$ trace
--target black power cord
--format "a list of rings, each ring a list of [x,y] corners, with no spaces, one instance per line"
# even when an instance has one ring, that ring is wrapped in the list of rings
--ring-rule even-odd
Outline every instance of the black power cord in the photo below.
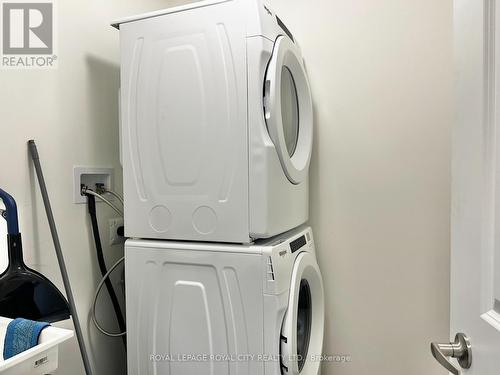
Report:
[[[83,193],[87,196],[88,206],[88,210],[91,220],[94,239],[96,248],[97,258],[100,270],[103,277],[108,273],[107,268],[102,248],[97,218],[96,205],[95,197],[93,195]],[[105,284],[109,294],[121,333],[126,331],[126,325],[119,302],[111,281],[107,277]],[[122,335],[122,340],[126,351],[127,350],[126,337]]]

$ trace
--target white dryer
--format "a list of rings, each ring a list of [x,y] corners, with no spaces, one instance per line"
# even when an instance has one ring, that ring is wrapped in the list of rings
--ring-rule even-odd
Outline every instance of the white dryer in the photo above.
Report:
[[[252,246],[160,241],[130,240],[126,241],[126,276],[128,359],[128,375],[217,375],[222,374],[281,375],[318,375],[322,350],[324,323],[324,301],[322,280],[316,259],[311,228],[302,228]]]
[[[249,243],[258,238],[268,238],[299,226],[308,220],[308,175],[313,139],[313,111],[309,85],[300,49],[289,30],[262,0],[209,0],[119,20],[113,24],[120,29],[121,51],[121,139],[124,173],[125,225],[127,237],[242,243]]]

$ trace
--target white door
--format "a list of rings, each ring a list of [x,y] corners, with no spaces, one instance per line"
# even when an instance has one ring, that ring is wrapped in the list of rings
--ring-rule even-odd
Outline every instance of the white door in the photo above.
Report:
[[[307,178],[312,149],[313,135],[313,115],[311,93],[300,50],[294,42],[287,36],[280,36],[276,41],[272,56],[267,71],[264,92],[265,117],[269,133],[278,153],[281,164],[288,179],[294,184],[299,184]]]
[[[320,364],[319,359],[322,353],[324,326],[324,294],[321,274],[315,257],[307,252],[302,252],[297,256],[292,273],[288,308],[284,318],[281,336],[282,375],[318,375]]]
[[[466,358],[468,350],[466,341],[452,345],[434,346],[434,354],[449,371],[456,374],[460,371],[468,375],[495,375],[500,373],[500,181],[499,107],[497,94],[500,83],[497,72],[500,72],[500,35],[497,30],[500,25],[500,4],[495,5],[495,0],[454,0],[455,12],[455,56],[456,94],[455,107],[456,114],[453,141],[452,170],[451,299],[451,342],[457,333],[462,333],[470,339],[470,357]],[[450,360],[456,369],[451,368],[440,354],[438,348],[444,355],[461,357],[460,365],[455,358]]]

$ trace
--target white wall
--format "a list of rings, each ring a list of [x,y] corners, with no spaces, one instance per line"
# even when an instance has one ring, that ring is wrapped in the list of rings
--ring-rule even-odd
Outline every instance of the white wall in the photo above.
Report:
[[[312,224],[315,231],[326,289],[327,313],[325,352],[353,355],[350,364],[324,364],[324,375],[398,375],[445,374],[429,353],[429,343],[433,340],[447,341],[449,337],[449,273],[450,151],[452,116],[452,0],[316,0],[272,0],[275,10],[281,13],[302,45],[311,82],[316,110],[316,150],[312,165]]]
[[[351,363],[324,363],[324,375],[397,375],[443,374],[429,354],[429,341],[448,339],[449,291],[449,194],[452,81],[451,51],[452,39],[452,0],[315,0],[272,0],[273,6],[287,22],[303,47],[314,96],[316,120],[316,145],[312,170],[312,222],[316,235],[326,288],[327,314],[325,353],[351,354]],[[92,355],[97,362],[97,374],[123,374],[124,358],[119,340],[102,338],[88,323],[88,311],[98,275],[85,206],[72,204],[71,177],[73,165],[115,166],[119,183],[116,89],[118,85],[118,34],[108,26],[110,19],[176,3],[169,1],[110,0],[105,1],[59,1],[59,69],[55,71],[0,71],[0,128],[2,132],[0,147],[0,186],[13,193],[18,200],[29,264],[49,275],[61,284],[38,190],[33,190],[34,177],[28,161],[25,142],[34,137],[38,142],[63,246],[86,332],[90,332]],[[63,349],[60,374],[82,374],[77,347],[75,342]],[[114,215],[100,204],[101,221]],[[120,246],[109,250],[111,260],[121,254]]]

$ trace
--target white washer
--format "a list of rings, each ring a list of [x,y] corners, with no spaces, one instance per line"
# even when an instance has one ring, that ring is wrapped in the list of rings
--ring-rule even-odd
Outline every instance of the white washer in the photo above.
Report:
[[[132,240],[126,241],[126,276],[128,363],[128,375],[214,375],[225,374],[280,375],[319,375],[324,323],[324,302],[322,278],[317,264],[311,228],[303,228],[251,246],[179,242]]]
[[[113,25],[120,29],[121,49],[121,83],[122,161],[124,169],[125,225],[127,237],[241,243],[249,243],[258,238],[268,238],[299,226],[308,220],[308,175],[313,135],[313,116],[310,90],[300,50],[287,28],[262,0],[212,0],[164,10],[116,21]]]

